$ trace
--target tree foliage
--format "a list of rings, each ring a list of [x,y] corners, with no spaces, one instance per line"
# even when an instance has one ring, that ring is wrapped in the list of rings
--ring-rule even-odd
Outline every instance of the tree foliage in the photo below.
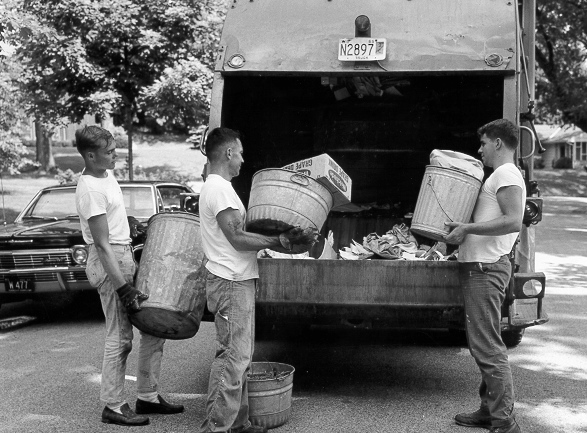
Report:
[[[173,68],[166,69],[161,78],[141,93],[141,107],[146,115],[156,118],[158,123],[167,128],[180,129],[193,128],[202,123],[209,111],[210,97],[213,75],[207,67],[196,58],[178,62]]]
[[[33,165],[32,161],[25,157],[28,153],[20,138],[19,132],[28,121],[22,108],[25,102],[18,81],[22,73],[22,69],[16,57],[16,52],[18,41],[29,37],[34,33],[43,30],[32,16],[25,14],[18,6],[18,2],[11,0],[4,0],[0,5],[0,172],[7,172],[17,175],[24,165]]]
[[[574,124],[587,132],[587,71],[585,62],[587,58],[587,2],[583,0],[538,0],[537,9],[536,43],[535,52],[537,64],[539,68],[537,76],[537,97],[539,101],[539,114],[543,120],[554,120],[569,124]]]
[[[129,155],[132,163],[132,134],[133,122],[140,109],[163,115],[165,123],[170,119],[170,110],[148,107],[159,103],[158,95],[167,96],[170,92],[158,91],[167,84],[181,83],[190,102],[206,96],[206,92],[198,89],[200,77],[210,59],[210,38],[215,36],[211,28],[221,21],[218,10],[218,2],[213,0],[27,0],[25,10],[54,31],[23,42],[21,51],[25,70],[24,83],[29,94],[34,96],[34,109],[43,115],[43,122],[53,124],[64,116],[75,122],[80,121],[85,114],[112,114],[116,124],[124,125],[129,137]],[[182,80],[178,80],[173,70],[189,74]],[[188,119],[194,113],[178,110],[181,116]],[[198,62],[193,53],[200,54],[203,62]],[[205,103],[198,101],[195,106],[205,108]],[[191,65],[198,67],[193,71],[186,71]],[[176,98],[165,102],[179,102]],[[142,93],[146,101],[140,100]]]

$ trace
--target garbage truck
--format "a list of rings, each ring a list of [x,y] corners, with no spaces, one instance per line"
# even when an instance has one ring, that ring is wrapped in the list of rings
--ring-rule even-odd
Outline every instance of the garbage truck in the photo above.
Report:
[[[533,133],[535,0],[351,0],[343,2],[339,0],[232,0],[228,7],[215,66],[208,128],[228,127],[242,132],[245,163],[232,185],[247,206],[254,173],[267,168],[284,167],[293,162],[326,154],[336,162],[352,181],[350,208],[332,208],[322,228],[322,240],[310,253],[314,260],[259,258],[260,277],[256,308],[257,330],[279,324],[303,327],[322,325],[361,328],[438,328],[463,332],[465,316],[456,260],[343,260],[338,257],[319,258],[329,233],[335,253],[372,233],[382,234],[401,223],[409,226],[430,154],[435,149],[444,149],[475,156],[479,145],[476,129],[494,119],[505,118],[520,126],[520,143],[516,157],[528,190],[524,224],[512,255],[514,270],[502,311],[502,338],[509,347],[519,344],[525,328],[549,321],[543,305],[545,275],[535,269],[535,225],[540,221],[542,209],[539,186],[533,177],[533,156],[542,150]]]

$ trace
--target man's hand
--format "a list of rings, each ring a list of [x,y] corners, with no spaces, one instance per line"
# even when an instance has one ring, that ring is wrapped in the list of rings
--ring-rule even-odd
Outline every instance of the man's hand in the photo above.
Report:
[[[279,238],[281,243],[284,248],[290,251],[294,254],[302,253],[307,251],[318,241],[319,233],[317,229],[313,227],[310,227],[303,229],[299,227],[295,227],[280,234]]]
[[[462,244],[467,234],[467,233],[465,228],[466,224],[455,222],[445,222],[444,224],[452,229],[450,233],[445,237],[445,243],[454,245],[458,245]]]
[[[121,287],[116,290],[118,295],[126,309],[129,314],[133,314],[141,310],[140,303],[145,300],[149,298],[149,296],[141,292],[128,283],[126,283]]]
[[[147,228],[133,216],[129,216],[127,217],[128,221],[130,230],[130,235],[132,239],[136,239],[142,236],[146,236],[147,230]]]

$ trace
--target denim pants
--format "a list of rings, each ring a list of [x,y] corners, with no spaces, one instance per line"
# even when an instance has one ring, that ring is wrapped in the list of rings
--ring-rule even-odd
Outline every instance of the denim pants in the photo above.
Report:
[[[216,350],[210,373],[206,409],[206,418],[201,425],[201,432],[225,432],[230,429],[237,432],[250,426],[249,415],[247,376],[250,369],[254,347],[254,323],[256,279],[241,281],[230,281],[208,272],[206,284],[207,303],[209,311],[215,315],[216,341]]]
[[[508,256],[503,256],[495,263],[487,263],[469,262],[460,264],[460,281],[463,291],[465,305],[467,338],[470,352],[480,369],[482,378],[479,390],[481,401],[481,410],[489,414],[494,427],[508,426],[512,421],[514,414],[514,395],[513,382],[511,370],[506,352],[506,348],[501,338],[500,324],[501,320],[501,306],[505,299],[505,293],[511,274],[511,265]]]
[[[105,318],[106,332],[102,372],[100,400],[107,405],[115,406],[125,402],[124,393],[126,362],[132,348],[133,330],[126,311],[118,296],[110,279],[107,275],[101,263],[95,245],[90,245],[86,273],[90,284],[98,289]],[[138,393],[145,393],[158,392],[158,387],[163,349],[165,339],[152,336],[140,332],[140,341],[138,359],[137,387]],[[130,246],[126,245],[111,245],[121,270],[126,281],[132,285],[135,267]]]

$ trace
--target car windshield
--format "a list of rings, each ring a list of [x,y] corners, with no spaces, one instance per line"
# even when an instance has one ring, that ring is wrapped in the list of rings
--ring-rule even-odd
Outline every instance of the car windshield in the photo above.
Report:
[[[127,215],[137,218],[148,218],[154,214],[156,210],[153,191],[151,187],[147,185],[143,186],[121,186]]]
[[[75,188],[63,189],[47,190],[42,192],[36,201],[24,216],[24,219],[61,219],[69,217],[77,217],[77,212],[75,202]]]
[[[44,190],[35,202],[23,217],[23,219],[41,219],[54,220],[78,217],[75,201],[75,188]],[[128,215],[138,218],[148,218],[155,213],[155,204],[153,190],[150,185],[140,186],[125,186],[121,186],[126,210]]]
[[[190,192],[187,188],[178,186],[170,185],[161,185],[157,187],[163,201],[163,206],[165,211],[178,211],[181,207],[182,193],[188,193]]]

